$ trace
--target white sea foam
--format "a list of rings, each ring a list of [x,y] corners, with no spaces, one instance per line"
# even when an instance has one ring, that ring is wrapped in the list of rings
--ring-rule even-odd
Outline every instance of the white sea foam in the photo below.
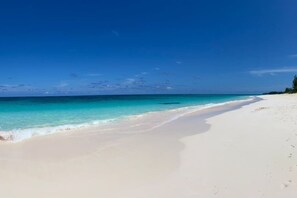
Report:
[[[56,126],[42,127],[31,128],[25,129],[16,129],[9,131],[0,131],[0,137],[4,137],[2,139],[10,141],[11,140],[14,142],[18,142],[23,140],[28,139],[34,136],[48,135],[51,134],[65,132],[69,132],[76,129],[81,129],[108,124],[113,122],[117,119],[107,119],[105,120],[98,120],[86,123],[78,124],[73,124]]]
[[[0,139],[15,142],[17,142],[28,139],[34,136],[48,135],[53,133],[70,132],[77,129],[85,129],[91,127],[97,127],[110,124],[116,122],[116,121],[125,119],[130,120],[136,120],[141,119],[152,114],[160,112],[161,111],[156,111],[149,112],[137,115],[131,115],[120,118],[114,119],[98,120],[86,123],[80,124],[63,125],[59,126],[41,127],[25,129],[17,129],[9,131],[0,131]],[[204,105],[200,105],[184,107],[162,111],[161,112],[171,112],[178,113],[173,116],[167,118],[169,119],[164,120],[157,124],[152,127],[145,130],[142,132],[146,132],[162,126],[180,118],[184,116],[201,110],[206,109],[213,107],[221,106],[238,102],[245,102],[252,101],[255,97],[252,96],[247,99],[238,100],[234,100],[220,103],[211,103]]]

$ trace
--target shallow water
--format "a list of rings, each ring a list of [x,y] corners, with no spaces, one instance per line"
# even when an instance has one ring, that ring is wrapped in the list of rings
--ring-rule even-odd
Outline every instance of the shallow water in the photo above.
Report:
[[[41,133],[50,133],[50,127],[57,127],[62,126],[73,127],[91,124],[98,124],[113,121],[128,116],[132,116],[154,111],[159,111],[191,106],[214,104],[235,100],[246,99],[249,95],[112,95],[110,96],[86,96],[64,97],[30,97],[8,98],[0,98],[0,131],[5,132],[11,132],[26,133],[34,128],[35,133],[38,128],[42,129],[47,127],[47,130]]]

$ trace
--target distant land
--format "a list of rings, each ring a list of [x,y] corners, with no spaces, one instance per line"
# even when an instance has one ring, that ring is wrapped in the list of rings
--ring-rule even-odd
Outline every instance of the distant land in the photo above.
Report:
[[[267,93],[263,93],[266,95],[281,94],[288,94],[297,93],[297,75],[295,75],[292,82],[292,87],[290,88],[285,88],[285,90],[283,91],[272,91]]]

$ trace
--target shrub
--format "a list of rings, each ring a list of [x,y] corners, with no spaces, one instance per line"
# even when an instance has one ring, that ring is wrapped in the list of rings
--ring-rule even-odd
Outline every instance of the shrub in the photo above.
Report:
[[[293,93],[297,93],[297,76],[295,75],[293,80],[292,87],[292,91]]]

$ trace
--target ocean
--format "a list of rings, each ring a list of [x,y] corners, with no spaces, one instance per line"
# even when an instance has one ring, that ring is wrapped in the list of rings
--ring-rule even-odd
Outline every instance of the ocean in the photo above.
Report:
[[[251,95],[106,95],[104,96],[80,96],[58,97],[10,97],[0,98],[0,129],[1,133],[15,133],[22,139],[37,135],[50,133],[57,129],[65,127],[72,128],[84,126],[93,125],[111,122],[130,116],[138,115],[150,112],[168,110],[195,106],[199,106],[222,103],[235,100],[247,99]]]

